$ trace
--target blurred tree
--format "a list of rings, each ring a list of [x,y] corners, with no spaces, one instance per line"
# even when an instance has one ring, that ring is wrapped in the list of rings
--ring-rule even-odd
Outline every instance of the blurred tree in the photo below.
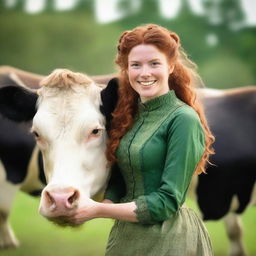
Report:
[[[226,0],[221,2],[221,13],[223,17],[223,23],[225,24],[229,24],[229,27],[233,30],[239,29],[241,25],[245,19],[245,15],[241,7],[241,0]]]
[[[140,11],[141,7],[141,0],[119,0],[118,4],[118,8],[120,11],[121,12],[126,14],[127,15],[131,15],[131,16],[135,14],[139,11]]]
[[[254,80],[253,73],[251,72],[249,64],[244,62],[243,60],[239,59],[239,57],[234,55],[230,55],[230,53],[225,51],[220,51],[216,56],[206,61],[201,66],[200,73],[204,80],[207,87],[223,89],[226,88],[240,87],[241,86],[250,85],[253,80]]]
[[[53,0],[43,0],[45,1],[45,5],[44,12],[55,12],[55,1]]]
[[[113,60],[115,55],[115,48],[118,37],[122,31],[147,23],[156,23],[176,32],[180,36],[183,46],[193,61],[197,63],[207,85],[212,87],[239,86],[256,83],[256,53],[254,49],[256,44],[256,27],[248,28],[230,29],[229,21],[236,21],[238,25],[243,18],[243,12],[238,0],[223,0],[215,1],[205,0],[205,5],[208,9],[210,15],[214,15],[209,10],[216,10],[217,15],[214,23],[205,15],[195,15],[192,11],[188,0],[182,0],[182,6],[176,18],[161,18],[159,0],[140,0],[140,8],[135,9],[129,0],[120,0],[119,8],[122,13],[132,11],[121,20],[106,24],[98,24],[94,15],[94,0],[77,0],[76,8],[71,11],[53,13],[53,1],[47,0],[47,11],[36,15],[28,15],[23,11],[24,1],[18,0],[19,4],[15,10],[2,12],[0,16],[0,39],[1,47],[0,52],[1,56],[0,65],[12,65],[27,70],[45,74],[57,67],[65,67],[91,74],[100,74],[114,72]],[[218,6],[207,6],[207,2],[219,2]],[[215,38],[215,44],[210,44],[209,38]]]
[[[141,17],[144,21],[145,19],[152,20],[159,19],[160,15],[159,8],[159,1],[157,0],[141,0],[142,4],[141,3],[140,14],[138,18]]]
[[[11,8],[14,10],[20,11],[24,11],[25,9],[25,4],[26,4],[24,0],[17,0],[14,2],[16,2],[14,6]]]
[[[208,46],[208,52],[204,57],[200,58],[203,63],[202,70],[208,86],[220,88],[224,86],[230,87],[249,84],[256,80],[256,67],[255,62],[256,56],[256,52],[252,50],[252,44],[256,44],[256,28],[249,29],[243,28],[243,25],[246,17],[241,6],[241,0],[218,0],[220,1],[205,0],[203,3],[206,11],[205,20],[203,23],[208,24],[208,33],[215,35],[219,42],[213,47]]]
[[[78,0],[78,3],[76,5],[75,10],[78,11],[84,12],[92,14],[94,13],[94,8],[95,2],[91,0]]]
[[[119,0],[118,5],[119,9],[122,10],[122,9],[126,11],[124,12],[131,13],[131,1],[129,0]]]
[[[0,13],[4,12],[6,8],[6,5],[4,1],[0,1]]]
[[[164,22],[162,17],[160,15],[159,9],[158,0],[139,0],[141,1],[140,8],[137,12],[132,12],[132,13],[121,20],[115,22],[115,24],[121,26],[123,30],[125,30],[133,28],[136,26],[147,23],[154,23],[158,24],[163,25]],[[120,2],[120,8],[124,8],[128,5],[128,1],[123,0],[125,1]],[[129,8],[131,8],[130,5]]]
[[[235,30],[239,28],[244,20],[245,20],[245,15],[241,7],[241,0],[222,0],[216,1],[210,0],[206,0],[202,2],[206,13],[205,17],[211,25],[222,25],[226,26],[232,30]]]

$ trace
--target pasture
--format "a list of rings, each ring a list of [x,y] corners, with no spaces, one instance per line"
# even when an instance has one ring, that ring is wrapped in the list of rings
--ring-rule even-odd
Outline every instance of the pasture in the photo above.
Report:
[[[19,249],[11,249],[0,252],[0,256],[26,256],[30,255],[37,256],[100,256],[104,255],[104,251],[109,231],[113,222],[112,220],[99,219],[91,221],[76,229],[70,228],[61,228],[46,220],[38,214],[39,199],[31,197],[20,192],[15,200],[10,218],[12,226],[18,238],[22,244]],[[256,256],[256,207],[250,207],[242,217],[244,228],[244,239],[247,251],[249,256]],[[225,233],[223,222],[211,222],[205,223],[210,234],[215,252],[215,256],[226,256],[228,243]],[[195,208],[194,202],[188,200],[187,205],[191,207]]]

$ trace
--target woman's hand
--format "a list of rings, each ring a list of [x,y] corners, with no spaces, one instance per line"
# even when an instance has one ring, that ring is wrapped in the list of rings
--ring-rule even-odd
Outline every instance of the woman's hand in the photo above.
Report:
[[[108,199],[104,199],[101,203],[104,203],[113,204],[113,201],[112,201]]]
[[[89,199],[84,200],[82,203],[81,207],[75,211],[68,217],[68,221],[73,224],[75,225],[79,225],[82,224],[87,221],[98,217],[100,207],[100,203],[88,198]]]

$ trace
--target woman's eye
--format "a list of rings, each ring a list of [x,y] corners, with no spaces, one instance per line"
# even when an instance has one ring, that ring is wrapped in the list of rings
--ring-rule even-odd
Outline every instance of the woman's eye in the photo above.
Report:
[[[131,67],[138,67],[140,65],[138,63],[135,63],[131,64]]]
[[[152,65],[155,66],[161,64],[158,62],[153,62]]]

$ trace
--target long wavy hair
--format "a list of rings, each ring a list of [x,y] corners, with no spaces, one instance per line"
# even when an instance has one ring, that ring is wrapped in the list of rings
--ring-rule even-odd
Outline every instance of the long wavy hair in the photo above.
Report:
[[[120,142],[120,140],[133,124],[134,117],[138,109],[138,101],[139,95],[130,85],[127,72],[128,68],[128,57],[131,50],[134,47],[141,44],[153,45],[166,55],[171,65],[174,65],[174,70],[170,75],[168,81],[170,89],[174,90],[177,97],[191,107],[197,112],[203,127],[205,135],[205,150],[196,168],[196,173],[199,174],[205,171],[206,163],[209,162],[209,156],[214,153],[212,146],[214,138],[208,126],[202,105],[197,100],[195,89],[199,83],[203,83],[196,71],[196,66],[187,56],[181,47],[179,38],[177,34],[166,29],[166,28],[153,24],[146,25],[140,26],[132,30],[123,32],[119,40],[117,48],[118,51],[115,62],[120,67],[119,82],[119,98],[116,109],[113,113],[113,117],[110,128],[109,135],[109,139],[107,147],[107,157],[112,165],[116,160],[115,153]]]

